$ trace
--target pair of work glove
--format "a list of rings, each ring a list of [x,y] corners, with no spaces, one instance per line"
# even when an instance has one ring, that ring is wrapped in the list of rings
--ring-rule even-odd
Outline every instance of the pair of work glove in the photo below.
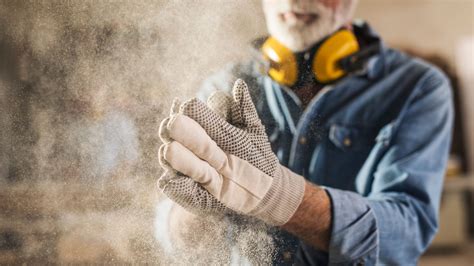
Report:
[[[158,186],[169,198],[189,211],[199,215],[222,215],[235,213],[255,217],[271,225],[282,225],[289,221],[302,201],[305,188],[305,178],[292,172],[280,164],[272,150],[264,127],[259,118],[250,96],[247,86],[242,80],[237,80],[232,90],[233,98],[222,92],[215,92],[208,100],[208,105],[194,98],[181,104],[175,100],[171,109],[170,116],[163,120],[160,126],[159,134],[164,143],[159,150],[160,165],[166,170],[158,182]]]

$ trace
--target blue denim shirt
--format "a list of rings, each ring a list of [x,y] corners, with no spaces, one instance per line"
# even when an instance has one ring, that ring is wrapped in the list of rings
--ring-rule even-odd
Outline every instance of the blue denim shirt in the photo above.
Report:
[[[383,47],[381,53],[370,61],[366,70],[356,75],[352,75],[325,89],[304,109],[296,95],[289,89],[280,85],[257,71],[254,63],[232,65],[207,80],[199,94],[203,99],[216,89],[229,91],[236,78],[242,78],[248,82],[254,102],[265,126],[273,148],[282,164],[316,184],[325,187],[332,203],[332,225],[329,252],[321,252],[302,242],[297,247],[293,263],[315,265],[325,264],[338,265],[415,265],[437,231],[439,205],[445,168],[448,156],[453,118],[453,109],[450,85],[444,74],[434,67],[418,59],[411,58],[400,52]]]

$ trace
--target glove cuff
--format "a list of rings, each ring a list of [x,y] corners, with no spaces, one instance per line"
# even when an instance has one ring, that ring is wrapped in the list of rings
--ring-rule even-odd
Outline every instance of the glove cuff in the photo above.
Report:
[[[305,179],[301,176],[294,173],[285,167],[279,166],[276,173],[271,188],[259,204],[250,214],[272,225],[279,226],[287,223],[294,214],[301,203],[303,199],[305,188]]]

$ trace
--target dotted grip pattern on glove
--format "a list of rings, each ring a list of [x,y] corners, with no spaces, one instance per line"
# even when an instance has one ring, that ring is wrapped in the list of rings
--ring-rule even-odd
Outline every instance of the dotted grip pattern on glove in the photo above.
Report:
[[[221,149],[242,159],[247,161],[265,173],[270,176],[274,176],[276,168],[279,163],[278,159],[273,152],[263,125],[260,120],[249,94],[247,86],[242,80],[236,80],[233,90],[234,98],[229,102],[230,116],[227,121],[208,107],[216,98],[217,93],[210,97],[207,105],[195,98],[183,103],[180,108],[179,112],[191,118],[200,124]]]
[[[164,194],[176,203],[188,211],[198,215],[209,214],[221,216],[219,215],[229,214],[233,212],[220,202],[212,195],[200,185],[187,176],[182,175],[182,174],[170,171],[166,171],[160,178],[157,184]]]

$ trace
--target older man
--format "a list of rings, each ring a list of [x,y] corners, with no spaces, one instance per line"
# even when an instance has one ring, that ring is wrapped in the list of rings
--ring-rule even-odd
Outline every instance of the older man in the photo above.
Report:
[[[437,218],[445,165],[447,160],[453,118],[450,85],[442,73],[430,65],[384,46],[367,24],[351,22],[356,0],[262,0],[270,37],[256,43],[259,58],[248,63],[234,65],[207,80],[201,92],[202,98],[206,98],[214,91],[229,91],[236,78],[242,78],[234,86],[232,100],[216,94],[209,100],[211,108],[194,99],[178,106],[162,124],[161,135],[166,143],[160,148],[162,165],[168,171],[159,179],[159,187],[173,200],[198,216],[235,213],[239,215],[256,218],[290,233],[300,241],[296,250],[286,256],[289,263],[317,265],[322,264],[395,264],[408,265],[415,264],[437,231]],[[216,108],[216,102],[227,102],[228,110]]]

